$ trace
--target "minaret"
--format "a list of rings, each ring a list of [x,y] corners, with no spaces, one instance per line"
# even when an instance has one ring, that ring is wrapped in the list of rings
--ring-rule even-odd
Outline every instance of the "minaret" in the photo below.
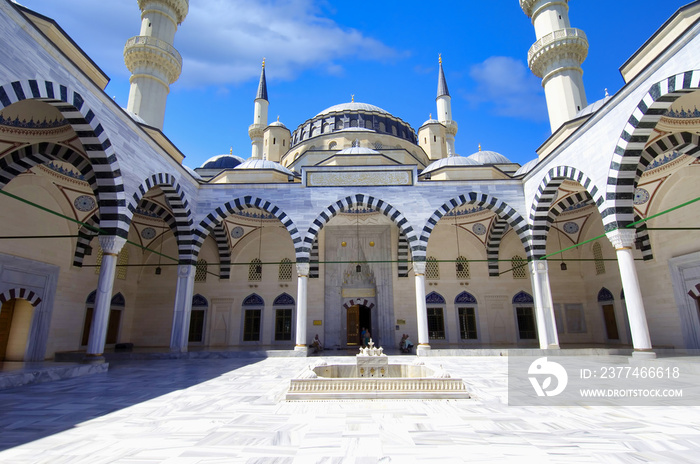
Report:
[[[587,106],[581,66],[587,55],[588,43],[584,31],[570,27],[568,15],[568,0],[519,0],[522,10],[532,19],[537,39],[528,52],[528,64],[533,73],[541,78],[545,93],[552,133],[556,131],[562,124],[570,120],[582,109]]]
[[[251,139],[252,149],[251,159],[262,159],[263,151],[263,142],[264,130],[267,126],[268,110],[269,103],[268,101],[265,72],[265,61],[263,58],[262,69],[258,89],[254,104],[254,120],[253,124],[249,126],[249,135]]]
[[[142,21],[140,35],[129,39],[124,48],[125,64],[132,74],[130,80],[131,84],[127,109],[141,118],[148,124],[159,129],[163,128],[165,109],[169,86],[178,79],[182,68],[182,58],[173,45],[174,36],[178,26],[185,18],[188,12],[188,0],[138,0]]]
[[[455,155],[455,136],[458,130],[457,123],[452,120],[451,105],[451,99],[444,74],[441,55],[439,55],[439,71],[437,96],[436,100],[438,121],[445,126],[445,138],[448,157]]]

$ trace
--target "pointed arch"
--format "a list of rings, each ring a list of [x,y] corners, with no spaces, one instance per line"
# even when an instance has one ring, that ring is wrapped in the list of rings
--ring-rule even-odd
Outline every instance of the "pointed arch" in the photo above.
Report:
[[[175,223],[174,233],[178,244],[178,251],[180,264],[196,265],[197,255],[193,249],[193,231],[192,227],[194,223],[188,201],[183,190],[174,176],[167,173],[158,173],[151,176],[144,181],[133,194],[128,206],[130,220],[147,192],[155,187],[159,187],[164,194],[169,207],[170,207]]]
[[[597,297],[597,301],[600,302],[613,301],[614,297],[610,291],[606,288],[602,287],[598,293]]]
[[[230,279],[231,263],[231,255],[228,235],[224,226],[223,223],[220,223],[213,228],[213,237],[216,243],[219,256],[219,278],[222,280],[226,280]]]
[[[293,297],[287,293],[285,292],[275,298],[273,305],[291,305],[291,306],[295,305],[295,301]]]
[[[524,291],[520,291],[513,297],[512,302],[514,304],[525,304],[527,303],[534,304],[534,300],[532,296],[528,293]]]
[[[660,146],[652,143],[648,155],[644,155],[647,143],[654,128],[662,116],[678,98],[700,88],[700,70],[693,70],[674,75],[652,85],[647,93],[641,100],[630,117],[621,134],[612,157],[608,177],[606,192],[606,208],[602,214],[605,232],[628,226],[634,221],[634,190],[640,177],[653,154]],[[690,136],[691,141],[697,146],[697,139]],[[695,148],[688,148],[696,154]],[[688,135],[681,137],[684,141]]]
[[[418,244],[414,246],[414,259],[421,261],[425,260],[426,252],[429,238],[432,231],[442,217],[450,212],[454,208],[467,204],[473,204],[489,209],[496,214],[496,216],[504,220],[513,228],[528,252],[529,227],[526,221],[516,210],[497,198],[486,194],[472,192],[465,195],[460,195],[448,201],[438,208],[430,217],[423,228]]]
[[[546,254],[546,243],[550,220],[550,209],[556,197],[559,186],[566,180],[571,180],[581,184],[599,209],[604,202],[602,193],[589,177],[579,170],[569,166],[558,166],[549,170],[543,179],[536,193],[531,207],[530,218],[532,225],[532,239],[530,256],[536,260]]]
[[[454,303],[457,304],[476,304],[477,302],[476,298],[470,293],[469,292],[463,291],[455,297]]]
[[[395,223],[401,232],[405,234],[410,244],[417,243],[417,238],[415,233],[408,221],[401,212],[389,203],[370,195],[362,194],[355,194],[338,200],[327,207],[314,219],[305,236],[302,243],[297,248],[297,262],[309,262],[310,254],[313,243],[322,228],[337,214],[353,207],[363,207],[377,211],[385,215]],[[423,249],[423,256],[426,254]]]
[[[0,306],[6,302],[16,298],[28,300],[27,301],[34,307],[38,306],[42,300],[37,294],[30,290],[20,287],[7,290],[0,294]]]
[[[116,154],[107,134],[93,111],[89,108],[81,94],[66,86],[49,81],[30,79],[27,79],[0,85],[0,110],[14,103],[28,99],[40,100],[56,108],[71,125],[81,143],[92,166],[99,166],[99,175],[94,176],[97,187],[97,195],[101,218],[109,220],[102,227],[107,234],[127,238],[129,227],[123,181]]]
[[[486,243],[486,247],[488,266],[489,277],[499,277],[499,252],[502,239],[508,229],[508,221],[497,216],[492,222],[488,232]]]
[[[242,303],[243,306],[264,306],[264,300],[256,293],[252,293],[245,298]]]
[[[193,247],[195,255],[199,253],[206,237],[213,232],[216,227],[229,215],[253,207],[258,208],[276,217],[283,225],[287,230],[291,237],[298,254],[298,247],[301,242],[301,237],[295,224],[284,211],[273,203],[258,197],[250,196],[244,196],[229,201],[218,207],[207,215],[198,225],[193,232]]]
[[[434,291],[433,291],[426,295],[426,303],[429,304],[446,304],[446,301],[444,297],[440,294]]]

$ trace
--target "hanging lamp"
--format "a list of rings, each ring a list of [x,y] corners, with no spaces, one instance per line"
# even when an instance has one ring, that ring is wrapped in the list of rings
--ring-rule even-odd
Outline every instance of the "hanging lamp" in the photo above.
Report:
[[[260,225],[259,242],[258,259],[258,263],[255,268],[256,274],[259,274],[262,278],[261,249],[262,239],[263,217],[263,213],[261,210],[260,217]]]
[[[454,217],[454,221],[456,237],[457,249],[457,255],[458,253],[456,268],[457,272],[463,272],[464,268],[464,266],[460,260],[461,257],[459,245],[458,227],[457,220],[457,214],[456,210],[453,211]]]
[[[164,235],[164,228],[161,228],[161,238],[158,256],[158,265],[155,270],[155,275],[161,275],[162,272],[162,268],[160,267],[161,261],[162,250]]]
[[[561,244],[561,232],[557,227],[557,233],[559,246],[560,252],[561,262],[560,267],[562,271],[566,271],[568,268],[566,264],[563,259],[563,252]]]

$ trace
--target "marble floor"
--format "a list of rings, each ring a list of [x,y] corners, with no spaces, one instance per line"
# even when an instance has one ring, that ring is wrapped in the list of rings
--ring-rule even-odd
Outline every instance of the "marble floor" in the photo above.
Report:
[[[437,463],[488,462],[549,463],[697,463],[700,452],[700,407],[515,407],[507,405],[507,357],[452,357],[426,358],[426,363],[441,365],[455,377],[464,378],[473,399],[465,400],[405,400],[285,402],[283,398],[290,379],[318,358],[262,358],[129,361],[112,363],[106,373],[0,391],[0,463],[161,463],[184,464],[207,463]],[[348,358],[327,358],[329,362],[353,362]],[[407,356],[392,358],[392,362],[411,362]],[[698,357],[675,361],[698,364]]]

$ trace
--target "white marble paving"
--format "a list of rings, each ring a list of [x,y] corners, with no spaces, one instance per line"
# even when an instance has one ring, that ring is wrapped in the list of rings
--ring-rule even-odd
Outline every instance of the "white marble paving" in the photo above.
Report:
[[[0,391],[0,463],[169,463],[180,464],[223,463],[455,463],[470,462],[571,463],[639,463],[652,462],[697,463],[700,450],[700,407],[515,407],[507,405],[507,359],[503,357],[468,357],[432,357],[425,362],[442,366],[455,376],[465,379],[472,400],[398,400],[295,402],[283,401],[289,378],[297,375],[311,360],[303,358],[132,361],[111,364],[109,373],[50,383]],[[349,358],[328,358],[329,362],[350,362]],[[392,357],[394,361],[409,362],[411,357]],[[688,382],[700,382],[699,374]],[[691,357],[683,362],[698,362]]]

